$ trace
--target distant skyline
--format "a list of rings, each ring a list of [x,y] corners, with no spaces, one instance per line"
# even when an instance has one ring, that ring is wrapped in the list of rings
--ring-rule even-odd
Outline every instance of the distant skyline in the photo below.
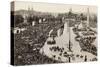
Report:
[[[28,10],[28,8],[32,9],[36,11],[46,12],[59,13],[65,13],[69,11],[69,9],[72,9],[73,12],[81,12],[81,13],[85,12],[86,13],[87,12],[87,8],[89,8],[90,13],[95,13],[96,15],[97,11],[97,7],[95,6],[81,5],[73,5],[69,4],[71,5],[67,4],[69,5],[65,4],[60,4],[48,3],[44,3],[30,2],[16,1],[13,2],[15,3],[14,6],[15,10],[14,8],[15,12],[17,10],[22,10],[20,9]]]

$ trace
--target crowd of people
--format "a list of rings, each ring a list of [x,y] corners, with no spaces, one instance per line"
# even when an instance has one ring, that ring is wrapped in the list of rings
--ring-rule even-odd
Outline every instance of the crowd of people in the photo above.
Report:
[[[86,51],[92,53],[92,54],[97,55],[97,49],[96,47],[95,44],[92,43],[95,41],[96,37],[95,35],[96,33],[94,33],[94,30],[93,33],[94,35],[88,34],[88,35],[83,35],[83,34],[81,35],[78,33],[81,32],[81,33],[90,32],[86,30],[86,31],[78,31],[78,27],[76,28],[74,27],[73,30],[76,35],[75,40],[78,41],[83,51]],[[84,28],[87,29],[87,28]],[[92,32],[92,31],[91,32]],[[83,35],[83,36],[82,36]]]

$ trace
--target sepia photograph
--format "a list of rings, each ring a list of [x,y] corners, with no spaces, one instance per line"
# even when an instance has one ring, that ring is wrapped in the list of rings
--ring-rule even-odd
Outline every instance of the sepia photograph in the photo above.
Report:
[[[77,5],[71,4],[65,4],[47,3],[31,2],[17,1],[13,1],[15,2],[11,2],[11,44],[11,64],[14,65],[18,66],[21,65],[30,65],[45,64],[49,64],[68,63],[89,62],[98,61],[97,54],[98,47],[97,42],[97,33],[98,35],[97,28],[97,7],[92,5],[81,5],[75,4]]]

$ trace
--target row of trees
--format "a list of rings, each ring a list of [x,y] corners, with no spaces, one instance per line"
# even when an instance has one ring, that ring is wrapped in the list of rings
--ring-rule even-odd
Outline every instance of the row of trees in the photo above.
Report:
[[[64,18],[69,17],[74,16],[74,17],[77,21],[77,19],[83,20],[87,20],[87,16],[82,13],[80,15],[72,13],[71,14],[70,12],[70,16],[69,15],[69,14],[58,14],[59,15],[55,18],[53,15],[49,16],[45,17],[47,16],[38,17],[40,16],[30,16],[26,18],[28,19],[26,19],[29,24],[34,20],[35,21],[38,23],[39,19],[42,18],[40,19],[46,18],[47,23],[49,21],[55,22],[56,21],[61,21],[63,16],[64,17],[66,17]],[[24,22],[24,19],[22,15],[14,15],[14,12],[11,12],[11,22],[13,22],[15,23],[11,25],[15,25],[15,26],[19,24]],[[93,25],[96,24],[97,20],[97,16],[96,15],[92,15],[91,17],[90,15],[90,23],[91,21]],[[72,23],[73,23],[73,22],[72,21]]]

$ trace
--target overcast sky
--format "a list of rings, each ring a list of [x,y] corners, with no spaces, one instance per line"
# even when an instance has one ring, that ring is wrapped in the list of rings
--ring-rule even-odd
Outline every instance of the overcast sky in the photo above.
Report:
[[[40,3],[28,2],[16,1],[15,4],[15,10],[18,10],[23,9],[28,10],[29,7],[32,8],[36,11],[47,12],[59,13],[63,13],[68,12],[71,7],[72,9],[72,11],[75,12],[87,12],[87,8],[89,8],[89,11],[92,13],[97,13],[97,7],[95,6],[79,5],[74,5],[60,4],[46,3]]]

